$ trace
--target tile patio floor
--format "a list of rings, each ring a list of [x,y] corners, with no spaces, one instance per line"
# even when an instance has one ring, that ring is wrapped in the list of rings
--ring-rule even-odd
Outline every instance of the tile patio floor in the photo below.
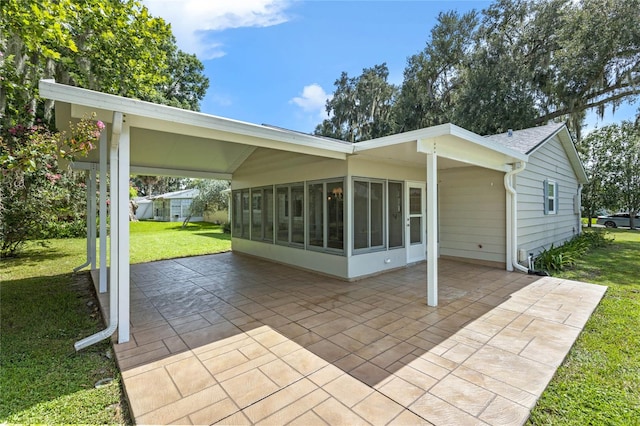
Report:
[[[228,253],[133,265],[131,269],[131,342],[113,345],[136,424],[179,424],[354,425],[359,424],[522,425],[603,295],[607,287],[546,277],[538,277],[450,261],[440,260],[440,307],[426,307],[426,265],[422,264],[351,283],[236,254]]]

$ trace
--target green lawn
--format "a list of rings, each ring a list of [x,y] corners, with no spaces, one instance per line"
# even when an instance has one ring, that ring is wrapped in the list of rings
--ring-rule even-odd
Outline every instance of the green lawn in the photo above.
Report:
[[[122,401],[119,373],[113,361],[105,356],[111,346],[107,341],[75,353],[73,346],[74,342],[98,331],[104,327],[94,305],[87,306],[93,300],[87,272],[72,275],[70,271],[85,261],[86,240],[82,239],[65,239],[29,243],[20,258],[0,260],[1,273],[0,296],[1,300],[0,321],[0,423],[95,424],[131,423],[126,406]],[[131,259],[132,263],[226,251],[230,249],[230,237],[217,226],[206,223],[193,223],[181,231],[179,223],[140,222],[131,224]],[[103,378],[115,378],[109,385],[96,389],[93,384]]]
[[[560,275],[565,278],[607,285],[608,291],[590,319],[577,341],[534,409],[529,420],[530,425],[640,425],[640,231],[612,230],[611,234],[615,237],[615,244],[592,251],[579,261],[576,266]]]

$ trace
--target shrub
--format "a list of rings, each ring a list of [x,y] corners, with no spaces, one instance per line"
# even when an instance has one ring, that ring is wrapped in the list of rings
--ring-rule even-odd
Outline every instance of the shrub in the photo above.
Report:
[[[42,238],[45,239],[80,238],[86,237],[86,221],[83,219],[76,219],[78,220],[63,222],[59,222],[55,221],[46,223],[46,224],[42,232]]]
[[[591,249],[601,247],[612,242],[607,231],[594,230],[592,231],[586,231],[561,245],[556,247],[552,244],[549,249],[543,249],[536,257],[534,263],[534,269],[546,271],[550,273],[563,271],[566,267],[573,266],[578,259]]]

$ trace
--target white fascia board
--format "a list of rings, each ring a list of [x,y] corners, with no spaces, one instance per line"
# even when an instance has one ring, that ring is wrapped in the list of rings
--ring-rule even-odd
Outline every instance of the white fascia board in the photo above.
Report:
[[[547,137],[532,150],[527,155],[532,155],[544,146],[549,141],[558,136],[561,144],[565,150],[566,153],[573,170],[579,183],[585,184],[588,183],[588,178],[581,160],[579,157],[578,153],[570,133],[566,125],[559,128]]]
[[[510,148],[501,145],[486,138],[456,125],[450,123],[451,129],[451,135],[461,138],[504,155],[518,161],[528,161],[528,155],[519,152]]]
[[[131,166],[130,168],[131,174],[136,175],[158,176],[175,177],[185,177],[203,179],[212,179],[231,180],[232,176],[232,173],[216,172],[210,172],[194,170],[181,170],[174,169],[153,167]]]
[[[346,159],[346,154],[352,153],[352,145],[300,133],[286,131],[278,129],[240,121],[177,108],[118,96],[61,84],[57,83],[53,80],[41,80],[39,86],[40,96],[48,99],[69,103],[73,105],[88,107],[92,112],[101,113],[99,119],[110,122],[109,114],[102,116],[105,112],[118,111],[124,114],[163,121],[167,123],[180,124],[197,127],[207,130],[215,130],[245,137],[244,141],[237,140],[232,142],[255,144],[272,148],[291,151],[293,147],[297,147],[296,152],[305,151],[306,147],[310,154],[325,156],[332,158]],[[75,108],[76,119],[86,115],[86,110]]]
[[[581,160],[568,128],[566,125],[558,129],[559,130],[546,139],[550,140],[557,135],[563,148],[566,153],[574,173],[575,173],[579,183],[585,184],[589,182],[589,178],[588,178]],[[543,143],[532,152],[536,151],[545,143]]]
[[[354,153],[385,146],[389,146],[407,142],[433,139],[444,136],[454,136],[471,143],[490,150],[509,158],[508,162],[519,161],[528,161],[527,155],[503,146],[487,139],[477,134],[450,123],[430,127],[375,139],[355,144],[354,149]]]
[[[449,134],[449,124],[444,124],[427,128],[415,130],[398,134],[383,137],[361,142],[354,144],[354,153],[382,147],[390,146],[402,143],[416,141],[422,139],[427,139]]]
[[[428,154],[434,154],[441,157],[458,161],[464,163],[499,171],[504,172],[511,170],[509,164],[515,161],[513,158],[491,150],[487,148],[472,144],[464,143],[464,141],[450,140],[422,139],[417,142],[417,152]]]
[[[560,140],[566,152],[572,167],[577,178],[579,183],[584,184],[588,183],[588,178],[585,171],[584,166],[579,156],[575,145],[568,130],[565,125],[563,128],[565,131],[559,134]]]

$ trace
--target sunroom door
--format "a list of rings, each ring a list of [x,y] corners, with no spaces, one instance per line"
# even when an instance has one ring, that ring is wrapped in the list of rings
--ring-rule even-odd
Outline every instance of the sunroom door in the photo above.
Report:
[[[407,260],[408,263],[421,261],[426,259],[426,229],[425,225],[426,219],[426,186],[424,183],[408,182],[406,186],[406,207],[405,211],[407,212],[406,224]]]

